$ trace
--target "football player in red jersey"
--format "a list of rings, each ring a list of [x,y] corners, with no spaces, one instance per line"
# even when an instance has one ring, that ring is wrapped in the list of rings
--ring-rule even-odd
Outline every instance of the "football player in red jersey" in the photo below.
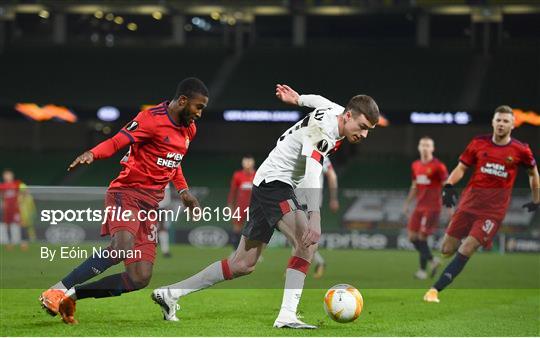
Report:
[[[435,149],[433,138],[426,136],[419,139],[418,150],[421,158],[413,162],[411,167],[412,173],[412,184],[408,195],[404,205],[404,213],[408,215],[411,201],[416,197],[416,205],[414,210],[410,216],[409,221],[407,226],[409,239],[419,253],[420,257],[420,269],[415,273],[415,277],[419,279],[427,279],[426,266],[430,261],[431,275],[434,276],[440,263],[439,257],[433,257],[427,242],[427,238],[437,230],[442,203],[441,194],[443,183],[448,178],[448,173],[446,165],[432,155]]]
[[[252,155],[247,155],[242,158],[242,169],[235,171],[231,180],[227,203],[231,210],[233,225],[233,235],[230,242],[235,250],[240,242],[241,233],[244,223],[247,219],[249,209],[248,209],[250,201],[253,182],[255,174],[255,161]]]
[[[21,244],[21,248],[25,248],[26,243],[22,242],[22,232],[20,223],[20,214],[18,201],[20,189],[21,181],[15,179],[14,172],[10,169],[4,169],[2,176],[3,181],[0,185],[0,196],[2,199],[2,219],[0,219],[0,240],[1,244],[6,244],[8,249],[12,249],[14,244],[15,245]]]
[[[450,208],[455,205],[457,195],[453,188],[463,177],[467,169],[472,168],[473,172],[468,184],[462,194],[456,211],[452,217],[442,244],[442,255],[449,255],[456,254],[454,258],[445,269],[436,283],[424,294],[424,300],[428,302],[439,302],[438,293],[446,287],[457,277],[473,254],[482,246],[489,248],[505,216],[511,197],[511,193],[519,167],[525,167],[529,176],[530,187],[532,192],[532,201],[522,206],[530,212],[537,210],[540,204],[540,180],[536,162],[529,146],[511,137],[511,132],[514,127],[514,117],[512,109],[508,106],[500,106],[495,111],[492,122],[493,131],[492,135],[479,136],[473,139],[459,158],[460,161],[447,180],[443,190],[443,203]]]
[[[152,108],[142,111],[114,136],[76,158],[67,169],[73,169],[82,164],[91,164],[94,160],[108,158],[121,149],[129,145],[129,150],[121,161],[122,169],[118,177],[111,182],[106,194],[105,207],[129,210],[133,216],[140,215],[140,211],[157,210],[159,201],[163,198],[166,185],[172,181],[179,193],[183,204],[188,208],[194,208],[199,206],[197,199],[190,193],[181,168],[181,161],[196,133],[195,120],[199,119],[208,103],[208,89],[200,79],[188,78],[180,82],[173,100],[164,102]],[[60,281],[41,294],[40,301],[45,310],[52,315],[60,313],[63,321],[69,324],[74,323],[75,301],[90,297],[99,298],[115,296],[143,288],[149,284],[152,273],[157,241],[157,224],[138,217],[131,217],[127,222],[109,214],[101,229],[101,236],[110,235],[111,239],[110,245],[105,249],[108,253],[90,257]],[[125,272],[108,276],[94,282],[81,284],[121,261],[125,262]],[[129,252],[122,258],[113,258],[123,252]]]

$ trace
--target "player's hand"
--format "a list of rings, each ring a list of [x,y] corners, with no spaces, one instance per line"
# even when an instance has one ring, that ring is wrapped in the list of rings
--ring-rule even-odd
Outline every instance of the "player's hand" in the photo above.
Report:
[[[285,103],[296,105],[298,105],[299,95],[299,94],[287,85],[276,84],[276,97],[280,100]]]
[[[195,208],[200,208],[200,205],[196,197],[189,192],[189,190],[185,190],[181,192],[180,197],[181,200],[184,206],[185,207],[192,213]]]
[[[329,203],[329,207],[330,209],[333,213],[337,213],[340,207],[339,202],[337,199],[331,199]]]
[[[407,203],[405,203],[403,207],[403,211],[402,211],[405,216],[408,216],[409,214],[409,204]]]
[[[318,243],[321,235],[320,216],[320,212],[311,212],[308,222],[308,226],[304,233],[302,237],[302,244],[306,249],[310,246]]]
[[[540,205],[540,203],[530,202],[525,204],[522,207],[526,209],[527,209],[528,212],[533,212],[539,209]]]
[[[442,199],[443,205],[444,205],[449,208],[456,206],[457,196],[458,198],[457,193],[454,188],[452,184],[448,183],[444,185],[442,195]]]
[[[75,159],[69,166],[67,170],[69,171],[81,164],[91,164],[94,160],[94,156],[91,151],[86,151]]]

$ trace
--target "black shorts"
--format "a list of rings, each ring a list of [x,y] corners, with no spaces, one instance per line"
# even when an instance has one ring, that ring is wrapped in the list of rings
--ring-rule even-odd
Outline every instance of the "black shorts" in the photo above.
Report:
[[[280,181],[273,181],[267,184],[263,181],[258,187],[254,185],[253,187],[249,209],[249,220],[243,229],[241,234],[249,239],[268,243],[270,240],[279,220],[286,214],[291,211],[297,210],[301,208],[296,198],[293,188],[289,185]]]

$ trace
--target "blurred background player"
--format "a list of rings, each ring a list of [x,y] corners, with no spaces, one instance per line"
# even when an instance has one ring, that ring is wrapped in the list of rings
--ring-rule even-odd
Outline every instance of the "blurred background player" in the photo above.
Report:
[[[493,133],[489,135],[478,136],[473,139],[459,158],[459,162],[446,181],[443,192],[443,203],[448,207],[454,207],[457,197],[454,187],[463,177],[468,168],[473,168],[473,173],[465,189],[462,194],[456,211],[452,217],[442,244],[442,254],[447,255],[455,255],[454,259],[449,263],[435,284],[424,294],[424,300],[428,302],[439,302],[438,293],[448,286],[460,273],[472,255],[481,247],[490,248],[494,237],[498,230],[505,216],[510,202],[512,189],[516,178],[519,167],[525,167],[529,176],[529,183],[532,193],[532,201],[522,206],[529,212],[536,211],[540,204],[540,180],[537,165],[529,146],[511,137],[515,121],[513,111],[509,106],[504,105],[496,108],[492,121]]]
[[[162,216],[158,221],[158,243],[163,257],[168,258],[172,256],[170,252],[170,232],[172,221],[169,216]],[[164,197],[159,203],[159,210],[165,210],[163,211],[172,210],[176,206],[172,199],[171,192],[171,182],[166,187],[164,193]]]
[[[326,178],[329,194],[329,207],[332,212],[335,213],[339,210],[338,187],[338,178],[329,157],[325,157],[323,163],[322,172],[320,182],[322,188],[324,185],[324,178]],[[314,254],[313,261],[315,268],[314,278],[319,279],[324,275],[326,264],[326,262],[318,249]],[[297,198],[303,209],[307,211],[306,191],[305,193],[303,185],[301,182],[295,191]],[[322,206],[323,198],[323,189],[321,192],[320,201]]]
[[[273,326],[277,328],[316,329],[314,325],[307,324],[298,319],[297,310],[302,293],[306,275],[317,247],[321,232],[320,209],[320,179],[322,172],[323,159],[338,148],[345,138],[351,143],[359,143],[368,136],[369,131],[377,125],[379,118],[379,109],[374,100],[366,95],[358,95],[351,98],[345,108],[318,95],[300,95],[289,86],[277,84],[276,95],[283,102],[299,106],[305,106],[316,109],[292,126],[279,137],[274,148],[256,172],[250,204],[249,220],[243,230],[239,246],[235,252],[228,258],[212,263],[201,271],[182,281],[155,289],[152,294],[153,299],[160,305],[165,320],[177,321],[176,313],[179,299],[193,292],[208,288],[217,283],[250,274],[254,271],[259,257],[271,238],[277,227],[294,246],[294,252],[288,262],[281,308]],[[306,189],[307,213],[301,209],[294,191],[302,180]]]
[[[411,166],[412,182],[410,190],[403,207],[405,215],[409,216],[409,208],[413,199],[416,199],[416,206],[409,218],[407,227],[409,239],[419,253],[420,263],[420,269],[415,273],[415,277],[422,280],[427,278],[426,268],[429,261],[432,278],[435,274],[440,262],[439,258],[433,256],[427,242],[428,237],[434,233],[438,228],[442,202],[441,194],[443,183],[448,178],[448,172],[446,166],[439,160],[432,155],[435,149],[433,138],[425,136],[419,140],[418,149],[421,158],[413,162]]]
[[[21,181],[15,179],[14,172],[10,169],[4,169],[2,176],[3,181],[0,185],[0,193],[2,196],[2,212],[3,216],[0,225],[0,242],[5,245],[7,249],[12,249],[14,245],[18,245],[21,244],[21,249],[25,249],[27,244],[22,244],[22,230],[20,225],[19,192]]]
[[[36,235],[34,225],[37,215],[37,211],[34,199],[25,183],[21,183],[19,187],[19,207],[22,231],[22,235],[23,241],[21,245],[25,243],[25,238],[32,242],[36,241]]]
[[[190,143],[196,135],[195,121],[199,119],[208,103],[208,89],[202,81],[196,78],[186,78],[178,84],[175,96],[172,101],[165,101],[158,105],[142,111],[114,136],[79,156],[69,166],[69,170],[84,164],[91,164],[96,160],[109,158],[121,149],[129,145],[129,151],[121,161],[122,171],[110,184],[105,197],[105,207],[115,207],[130,210],[135,217],[127,221],[108,215],[106,222],[102,224],[101,236],[109,235],[111,239],[110,245],[104,251],[131,252],[131,256],[118,258],[118,254],[112,254],[90,257],[62,279],[41,294],[40,301],[45,310],[53,316],[59,313],[66,324],[73,324],[77,322],[74,317],[76,300],[87,298],[100,298],[116,296],[143,288],[148,285],[152,276],[157,240],[157,225],[153,221],[136,218],[141,210],[148,211],[157,209],[159,202],[163,199],[165,187],[172,181],[186,207],[192,209],[200,206],[197,200],[191,193],[182,171],[181,162],[187,152]],[[107,276],[94,282],[81,284],[122,261],[124,262],[125,272]]]
[[[242,169],[238,170],[234,172],[230,183],[230,190],[228,196],[227,203],[231,210],[231,214],[233,215],[238,212],[239,218],[235,217],[232,218],[233,228],[231,239],[231,244],[235,251],[240,241],[241,233],[244,223],[247,218],[247,214],[251,196],[253,181],[255,174],[255,158],[251,155],[245,155],[241,161]]]

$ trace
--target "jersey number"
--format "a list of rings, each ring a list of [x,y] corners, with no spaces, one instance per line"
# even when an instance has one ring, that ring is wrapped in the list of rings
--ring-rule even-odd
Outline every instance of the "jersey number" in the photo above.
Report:
[[[489,234],[492,230],[494,227],[494,222],[488,219],[488,220],[485,221],[483,226],[482,229],[486,234]]]
[[[310,115],[307,115],[304,119],[297,123],[282,135],[279,139],[279,141],[281,141],[288,135],[292,134],[292,132],[299,129],[307,126],[308,124]]]
[[[299,129],[307,126],[309,122],[309,119],[311,114],[309,114],[299,123],[296,124],[283,134],[279,139],[279,141],[281,141],[288,135],[292,134],[292,132]],[[321,108],[314,111],[314,119],[319,120],[317,121],[322,121],[323,118],[326,111],[330,110],[332,108]]]
[[[314,114],[314,118],[319,121],[322,121],[323,118],[325,113],[330,110],[332,109],[330,108],[319,108],[317,109],[316,109]]]
[[[150,234],[147,235],[148,240],[152,242],[156,242],[156,244],[158,240],[157,237],[157,228],[156,224],[151,224],[150,227]]]

